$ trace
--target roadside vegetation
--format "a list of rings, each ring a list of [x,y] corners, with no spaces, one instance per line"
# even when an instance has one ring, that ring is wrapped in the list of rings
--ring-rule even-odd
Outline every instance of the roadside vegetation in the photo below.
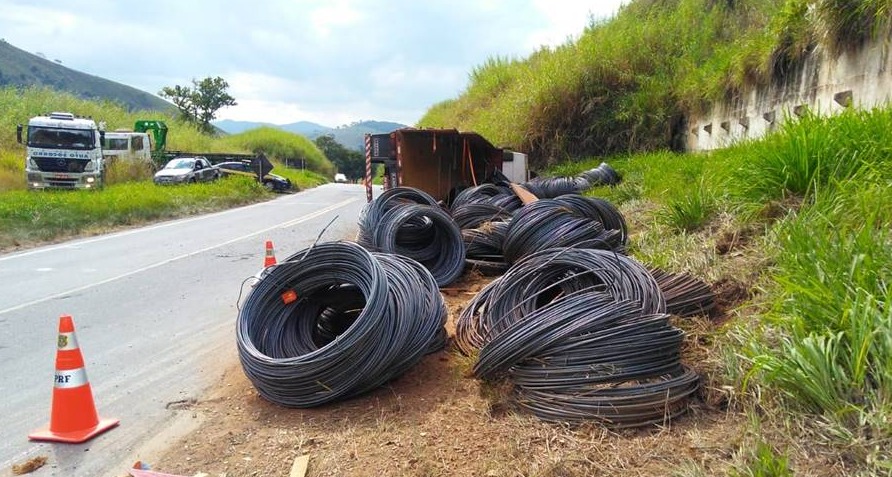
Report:
[[[702,155],[658,152],[613,158],[609,163],[624,175],[624,182],[615,188],[597,188],[590,192],[620,204],[633,226],[633,255],[650,265],[692,273],[712,284],[722,302],[733,304],[727,321],[704,332],[701,326],[686,325],[696,341],[711,343],[706,358],[699,363],[707,378],[706,401],[727,406],[748,423],[747,434],[762,436],[758,442],[747,439],[728,464],[739,475],[808,475],[885,475],[892,471],[892,283],[892,188],[892,108],[869,111],[851,110],[832,118],[809,115],[786,124],[781,130],[765,138]],[[586,161],[563,163],[550,171],[556,175],[571,175],[598,165],[602,157]],[[711,475],[716,470],[690,465],[677,475]],[[815,469],[814,457],[828,468]]]
[[[15,141],[16,124],[26,124],[30,116],[53,111],[67,111],[105,122],[107,130],[131,129],[136,119],[164,119],[169,125],[168,149],[181,151],[250,153],[262,150],[274,164],[276,173],[290,179],[297,191],[328,182],[335,168],[311,141],[301,136],[270,128],[255,130],[232,136],[216,137],[203,134],[195,124],[153,111],[130,112],[114,102],[84,100],[65,93],[34,87],[21,89],[8,87],[0,89],[0,249],[31,243],[105,231],[113,227],[131,225],[229,207],[267,199],[270,193],[247,182],[228,179],[209,184],[179,187],[158,187],[151,183],[152,172],[150,168],[120,161],[111,167],[107,175],[108,185],[101,191],[74,193],[70,191],[45,191],[28,193],[24,178],[24,147]],[[285,167],[286,162],[293,163],[303,161],[304,170]]]
[[[479,132],[496,144],[508,145],[530,153],[534,164],[540,166],[592,155],[627,153],[680,148],[673,138],[686,130],[685,117],[705,109],[713,102],[736,97],[758,85],[781,83],[795,72],[819,43],[838,51],[859,46],[869,37],[889,33],[889,0],[838,1],[834,0],[760,0],[744,1],[688,0],[636,0],[623,7],[612,20],[593,23],[576,39],[555,48],[544,48],[525,59],[495,56],[470,71],[468,87],[457,97],[432,106],[418,124],[422,127],[452,127]]]

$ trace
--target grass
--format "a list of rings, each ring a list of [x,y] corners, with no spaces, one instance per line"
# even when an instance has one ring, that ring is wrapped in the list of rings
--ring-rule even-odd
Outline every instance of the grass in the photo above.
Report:
[[[711,363],[707,380],[713,389],[733,389],[735,407],[775,429],[768,440],[756,440],[729,461],[728,474],[743,476],[792,475],[809,466],[810,453],[820,452],[833,462],[842,462],[851,475],[887,475],[892,468],[892,336],[892,163],[892,109],[851,110],[830,118],[808,115],[788,123],[767,137],[708,154],[687,155],[664,152],[610,157],[607,162],[625,177],[620,186],[595,188],[588,192],[618,203],[630,223],[632,255],[645,263],[670,270],[691,272],[715,285],[729,279],[740,280],[756,298],[729,311],[733,320],[707,338],[716,344],[705,361]],[[548,171],[555,175],[572,175],[601,163],[602,157],[562,164]],[[719,242],[732,233],[741,243],[729,252],[720,252]],[[675,475],[697,475],[706,471],[693,464],[678,468]],[[751,423],[749,431],[759,435],[759,426]]]
[[[711,104],[735,98],[757,86],[781,82],[801,66],[806,56],[821,44],[838,51],[854,48],[871,38],[880,38],[889,31],[890,0],[755,0],[746,2],[706,0],[638,0],[623,6],[613,19],[590,24],[578,38],[553,48],[543,48],[526,58],[492,57],[470,71],[468,85],[460,95],[432,106],[417,124],[422,127],[448,127],[476,131],[494,142],[529,152],[533,165],[541,167],[592,155],[609,155],[670,149],[677,145],[674,137],[685,128],[684,118],[707,110]]]
[[[223,209],[262,200],[269,196],[264,188],[249,178],[241,180],[228,180],[171,187],[160,187],[148,182],[135,182],[112,185],[96,192],[72,191],[12,191],[0,195],[0,249],[36,242],[56,240],[86,234],[99,233],[118,227],[135,225],[180,216]]]

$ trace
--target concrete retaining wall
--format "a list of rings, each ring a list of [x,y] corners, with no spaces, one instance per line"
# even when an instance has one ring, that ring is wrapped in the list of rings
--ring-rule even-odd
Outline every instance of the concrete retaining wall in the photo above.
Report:
[[[892,96],[892,58],[890,54],[890,36],[884,35],[879,39],[868,43],[859,50],[833,58],[825,49],[819,48],[808,57],[799,71],[787,78],[786,82],[754,90],[736,101],[716,105],[712,111],[700,117],[689,118],[685,143],[688,151],[705,151],[725,147],[737,141],[759,137],[776,128],[786,120],[802,113],[806,107],[819,114],[835,114],[849,105],[861,108],[870,108],[890,103]]]

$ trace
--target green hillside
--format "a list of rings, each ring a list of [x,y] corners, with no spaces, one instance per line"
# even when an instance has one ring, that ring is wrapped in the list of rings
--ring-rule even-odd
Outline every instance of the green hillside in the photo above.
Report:
[[[588,155],[657,150],[677,146],[677,138],[687,130],[685,119],[717,100],[732,99],[756,85],[782,82],[800,67],[806,55],[819,46],[836,52],[860,45],[870,35],[889,35],[890,0],[839,1],[835,0],[635,0],[623,7],[613,19],[589,25],[578,39],[552,49],[544,48],[525,59],[494,57],[473,69],[467,89],[458,97],[433,106],[418,124],[423,127],[452,127],[479,132],[495,143],[513,146],[530,153],[534,164],[540,165]]]
[[[4,41],[0,41],[0,86],[45,86],[61,91],[65,91],[84,99],[96,99],[113,101],[125,106],[129,111],[152,110],[170,112],[176,111],[173,105],[156,96],[129,86],[77,71],[19,49]]]

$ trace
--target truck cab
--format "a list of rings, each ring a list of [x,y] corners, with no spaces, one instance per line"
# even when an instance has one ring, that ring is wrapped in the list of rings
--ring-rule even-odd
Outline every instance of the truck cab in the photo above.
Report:
[[[101,187],[105,171],[103,162],[101,144],[103,134],[92,119],[75,117],[72,113],[55,112],[48,115],[33,117],[28,122],[24,138],[22,125],[17,126],[17,140],[26,145],[25,171],[29,189],[61,188],[76,189],[91,189]]]
[[[150,165],[152,164],[152,148],[149,136],[146,132],[136,132],[125,130],[118,130],[111,132],[106,132],[104,137],[102,154],[107,166],[119,160],[143,163]]]

